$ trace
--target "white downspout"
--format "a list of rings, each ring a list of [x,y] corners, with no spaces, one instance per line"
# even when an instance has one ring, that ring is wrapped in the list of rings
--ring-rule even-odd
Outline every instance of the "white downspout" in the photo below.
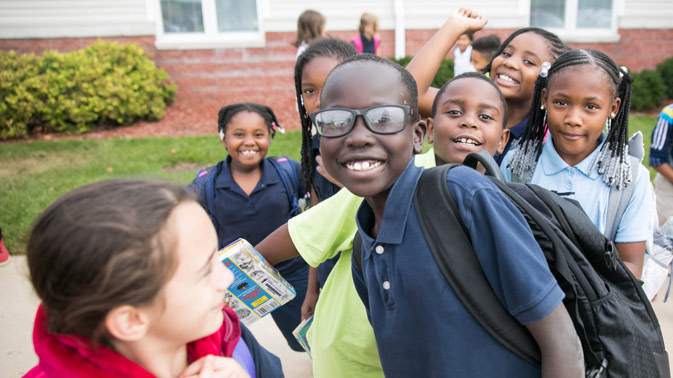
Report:
[[[406,50],[405,52],[406,44],[405,35],[406,31],[405,26],[405,21],[404,0],[394,0],[395,29],[395,58],[400,59],[406,55]]]

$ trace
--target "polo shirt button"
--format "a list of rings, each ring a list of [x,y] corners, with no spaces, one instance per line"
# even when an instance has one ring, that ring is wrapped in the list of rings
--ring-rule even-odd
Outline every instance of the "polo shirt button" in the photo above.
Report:
[[[569,173],[572,177],[575,173],[575,170],[576,169],[572,168],[569,170]]]
[[[385,290],[389,290],[390,289],[390,285],[389,281],[384,281],[382,284],[382,285]]]
[[[380,245],[379,245],[375,247],[375,250],[377,254],[382,254],[384,251],[384,247]]]
[[[568,183],[570,184],[566,184],[568,185],[566,186],[568,190],[571,190],[572,188],[572,184]]]

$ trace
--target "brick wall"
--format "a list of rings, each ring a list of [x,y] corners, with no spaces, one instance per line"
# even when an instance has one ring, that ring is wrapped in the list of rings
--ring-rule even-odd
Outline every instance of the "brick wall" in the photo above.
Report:
[[[247,48],[196,50],[157,50],[154,46],[154,36],[104,38],[109,40],[137,43],[153,56],[158,66],[164,68],[179,86],[177,100],[166,117],[179,114],[175,122],[191,123],[194,128],[206,132],[215,131],[217,112],[222,105],[238,102],[257,102],[271,106],[276,113],[280,123],[288,129],[299,129],[299,124],[296,111],[293,75],[296,49],[290,44],[295,36],[293,32],[266,33],[266,48]],[[572,48],[594,48],[606,52],[620,65],[626,65],[635,73],[645,68],[652,69],[660,62],[673,55],[673,29],[622,29],[620,43],[571,43]],[[54,39],[0,40],[0,50],[15,50],[26,53],[30,52],[39,54],[43,51],[54,49],[62,52],[81,48],[93,42],[97,38],[58,38]],[[406,36],[406,50],[409,55],[415,54],[433,34],[435,30],[409,30]],[[394,56],[394,31],[386,30],[381,33],[381,52],[383,56]],[[513,30],[496,29],[478,32],[477,37],[492,33],[498,34],[503,41]],[[332,32],[333,37],[349,40],[356,32]],[[202,117],[208,113],[213,117]],[[200,117],[190,117],[197,113]]]

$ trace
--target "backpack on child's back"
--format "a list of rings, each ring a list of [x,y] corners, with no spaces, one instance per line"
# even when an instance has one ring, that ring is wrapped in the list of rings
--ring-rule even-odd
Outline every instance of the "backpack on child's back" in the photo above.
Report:
[[[484,151],[468,155],[465,164],[475,167],[481,162],[494,182],[521,212],[528,223],[547,260],[550,269],[565,293],[564,303],[572,319],[583,348],[587,377],[670,378],[668,358],[657,318],[638,281],[623,264],[613,243],[598,231],[580,207],[574,201],[566,199],[536,185],[515,183],[505,183],[495,161]],[[472,249],[472,245],[447,185],[447,172],[459,164],[450,164],[424,171],[413,198],[420,225],[438,266],[459,298],[485,330],[507,348],[525,360],[538,365],[540,361],[539,349],[529,332],[507,312],[491,288]],[[361,270],[361,241],[357,233],[352,254],[357,267]]]

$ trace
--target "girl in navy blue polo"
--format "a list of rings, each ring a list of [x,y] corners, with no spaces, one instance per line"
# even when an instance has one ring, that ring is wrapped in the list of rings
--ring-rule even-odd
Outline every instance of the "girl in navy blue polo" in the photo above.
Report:
[[[300,174],[300,163],[283,157],[277,158],[267,158],[270,140],[280,128],[274,112],[267,106],[251,103],[237,103],[220,108],[218,118],[218,133],[228,156],[213,167],[201,172],[191,184],[201,204],[208,213],[217,231],[220,249],[238,238],[244,238],[254,246],[298,212],[297,199],[303,196],[304,190],[298,178]],[[293,285],[296,291],[296,298],[274,311],[271,315],[292,349],[298,351],[304,351],[292,334],[293,329],[301,322],[301,305],[306,293],[308,268],[301,256],[275,265],[283,277]]]

